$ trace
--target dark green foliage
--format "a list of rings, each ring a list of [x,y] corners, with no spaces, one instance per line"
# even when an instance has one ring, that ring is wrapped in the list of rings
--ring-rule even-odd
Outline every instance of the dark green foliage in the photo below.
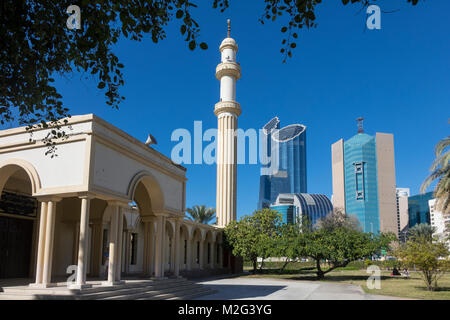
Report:
[[[259,257],[264,259],[273,256],[280,236],[281,216],[275,211],[268,209],[263,209],[254,212],[252,216],[246,216],[237,221],[233,221],[225,228],[224,232],[228,243],[232,249],[234,255],[243,257],[246,260],[251,261],[253,268],[253,272],[256,273],[257,263],[257,258]]]

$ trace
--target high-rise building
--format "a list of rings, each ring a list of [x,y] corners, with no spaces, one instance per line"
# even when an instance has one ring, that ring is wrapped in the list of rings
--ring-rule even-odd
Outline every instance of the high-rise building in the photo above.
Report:
[[[441,211],[437,210],[436,205],[436,199],[432,199],[428,201],[430,213],[430,218],[431,226],[435,228],[435,231],[433,235],[447,243],[446,244],[450,249],[450,214],[445,214]]]
[[[303,221],[302,217],[306,217],[313,227],[320,218],[321,218],[333,211],[333,207],[331,202],[326,195],[318,194],[311,194],[301,193],[299,194],[279,194],[275,202],[269,207],[273,210],[277,211],[281,214],[283,223],[290,223],[301,222]]]
[[[411,228],[418,224],[430,224],[430,215],[429,200],[433,199],[433,192],[427,192],[429,193],[415,195],[408,198],[408,206],[409,224],[409,228]]]
[[[409,224],[408,203],[408,198],[410,195],[410,188],[396,188],[397,210],[397,218],[399,239],[403,242],[406,241],[406,237]]]
[[[260,190],[258,208],[268,208],[271,204],[275,202],[279,194],[284,193],[307,193],[306,156],[306,126],[299,124],[290,125],[280,129],[280,122],[277,116],[266,124],[263,128],[265,141],[264,145],[266,149],[265,152],[270,161],[263,161],[262,169],[260,179]]]
[[[362,125],[362,118],[358,118],[358,133],[347,141],[341,139],[332,145],[333,206],[342,209],[348,214],[353,214],[358,218],[364,231],[376,233],[381,232],[392,232],[398,235],[395,172],[394,143],[392,134],[378,133],[374,136],[364,133]]]

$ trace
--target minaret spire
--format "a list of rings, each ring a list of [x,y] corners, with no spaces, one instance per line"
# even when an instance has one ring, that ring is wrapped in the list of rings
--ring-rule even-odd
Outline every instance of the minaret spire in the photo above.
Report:
[[[237,120],[242,111],[240,105],[236,100],[236,83],[241,76],[241,70],[240,66],[237,62],[236,55],[238,48],[235,40],[230,37],[231,27],[231,22],[228,18],[228,33],[227,38],[223,40],[220,46],[221,58],[221,62],[216,69],[216,77],[220,82],[220,100],[215,106],[214,112],[218,119],[217,152],[217,176],[216,209],[217,225],[220,227],[225,227],[232,221],[236,220],[237,150],[237,138],[236,134],[237,126]]]

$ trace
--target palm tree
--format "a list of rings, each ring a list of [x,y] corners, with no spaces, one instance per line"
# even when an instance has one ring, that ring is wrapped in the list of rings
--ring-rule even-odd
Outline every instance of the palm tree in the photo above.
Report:
[[[215,214],[216,210],[215,208],[208,208],[207,209],[205,205],[198,206],[200,205],[196,205],[195,207],[189,208],[186,209],[188,215],[187,216],[188,219],[199,223],[208,224],[212,221],[211,220],[215,218]]]
[[[434,192],[434,196],[437,200],[436,201],[436,208],[444,213],[450,213],[450,163],[449,165],[450,157],[450,150],[445,151],[450,145],[450,136],[445,138],[438,143],[435,148],[435,154],[436,158],[433,163],[430,169],[431,173],[424,182],[420,190],[423,194],[433,181],[439,180],[435,188]]]
[[[418,240],[425,240],[429,242],[432,242],[433,238],[433,233],[437,232],[436,231],[436,228],[431,226],[431,225],[424,223],[420,223],[422,224],[417,224],[413,227],[408,230],[408,238],[413,241]]]

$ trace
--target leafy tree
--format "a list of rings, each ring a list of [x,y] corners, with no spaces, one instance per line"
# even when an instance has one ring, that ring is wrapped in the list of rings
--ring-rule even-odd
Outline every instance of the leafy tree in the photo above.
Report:
[[[166,27],[175,21],[179,23],[181,35],[191,51],[196,48],[207,49],[207,44],[200,41],[200,27],[193,15],[192,9],[197,7],[197,3],[208,3],[222,12],[229,7],[230,0],[197,1],[193,0],[88,0],[60,1],[46,0],[37,2],[32,0],[3,0],[0,5],[0,70],[0,125],[15,121],[29,125],[29,129],[55,127],[46,138],[47,146],[54,146],[53,139],[64,138],[67,134],[60,128],[67,120],[58,120],[71,115],[67,106],[63,106],[61,95],[53,84],[55,75],[69,75],[76,72],[96,80],[98,89],[104,92],[107,105],[116,109],[125,98],[119,94],[120,87],[124,85],[124,66],[112,50],[121,37],[141,42],[147,34],[155,44],[166,37]],[[265,5],[260,23],[285,18],[281,32],[283,36],[281,51],[285,62],[287,57],[291,57],[299,31],[316,26],[315,8],[322,0],[260,0],[255,6],[261,4]],[[69,15],[66,11],[69,5],[78,5],[81,10],[81,28],[70,30],[65,26]],[[357,3],[364,8],[377,1],[361,0],[342,0],[342,4]],[[419,0],[405,0],[415,6]]]
[[[282,224],[279,229],[280,230],[279,235],[273,249],[272,255],[278,257],[285,257],[286,259],[284,263],[280,268],[280,272],[284,270],[290,262],[293,262],[299,259],[303,254],[303,248],[301,245],[301,241],[302,233],[311,231],[311,224],[307,216],[303,216],[297,219],[294,223],[290,223]]]
[[[437,201],[436,205],[438,210],[441,210],[443,213],[450,214],[450,152],[449,148],[450,144],[450,136],[445,138],[438,143],[435,148],[435,159],[430,169],[431,173],[424,182],[421,187],[421,191],[423,194],[433,181],[438,180],[437,184],[434,191],[434,196],[436,197]]]
[[[212,208],[208,208],[207,209],[205,205],[198,206],[200,205],[196,205],[195,207],[189,208],[186,209],[187,213],[187,217],[189,220],[204,224],[209,224],[215,217],[216,209]]]
[[[304,248],[304,255],[314,259],[316,263],[317,273],[317,278],[321,279],[329,272],[339,267],[346,267],[350,262],[372,256],[380,252],[381,249],[389,247],[390,242],[394,240],[395,236],[391,234],[385,234],[375,235],[343,227],[338,227],[333,229],[319,229],[303,235],[302,247]],[[329,261],[329,268],[322,271],[321,262],[325,260]]]
[[[444,242],[438,241],[431,242],[427,237],[422,236],[408,241],[395,251],[395,255],[406,265],[420,269],[422,277],[429,291],[432,291],[436,289],[438,285],[438,281],[448,267],[448,261],[449,251]]]
[[[433,238],[433,233],[435,233],[436,229],[436,228],[431,226],[431,225],[425,223],[421,223],[416,225],[408,230],[408,238],[413,241],[417,239],[424,239],[429,242],[432,242]]]
[[[318,279],[322,279],[327,273],[339,267],[346,267],[350,262],[364,258],[370,257],[378,253],[385,248],[389,248],[390,243],[396,238],[393,234],[386,234],[382,233],[378,235],[362,232],[358,219],[351,215],[346,215],[342,210],[335,208],[331,213],[319,220],[310,232],[303,232],[298,245],[302,250],[300,251],[303,256],[309,257],[316,261],[317,275]],[[321,262],[327,260],[330,266],[327,270],[322,270]]]
[[[233,221],[225,228],[224,232],[228,243],[232,248],[232,253],[237,256],[240,256],[246,260],[251,261],[253,268],[253,273],[256,273],[257,269],[257,258],[261,257],[263,260],[271,255],[274,251],[274,246],[278,241],[281,222],[281,216],[275,211],[268,209],[263,209],[254,212],[252,216],[245,216],[238,221]]]
[[[301,232],[299,225],[295,224],[284,224],[280,226],[280,235],[274,247],[273,256],[286,258],[285,262],[279,271],[283,271],[290,262],[295,261],[301,256],[299,249],[298,242],[299,237]]]

